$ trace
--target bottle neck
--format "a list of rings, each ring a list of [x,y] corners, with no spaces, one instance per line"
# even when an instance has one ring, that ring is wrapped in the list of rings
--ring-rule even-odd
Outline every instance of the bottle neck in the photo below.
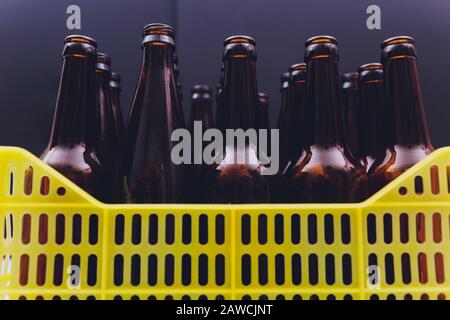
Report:
[[[384,99],[384,83],[380,80],[372,80],[373,82],[361,84],[360,97],[361,101],[360,102],[359,115],[357,121],[359,124],[359,134],[360,140],[358,144],[358,158],[364,158],[370,156],[375,157],[388,148],[388,140],[391,132],[386,119],[391,118],[392,114],[388,112]]]
[[[339,75],[337,62],[336,58],[321,58],[309,61],[307,79],[307,99],[303,124],[305,128],[305,146],[317,145],[322,147],[343,146],[343,122],[341,104]]]
[[[424,146],[427,148],[432,149],[431,143],[427,126],[425,113],[419,78],[415,58],[403,58],[385,61],[387,105],[394,111],[394,128],[395,144],[409,147],[414,146]]]
[[[78,144],[85,144],[87,148],[92,148],[95,140],[95,127],[94,123],[95,119],[95,57],[82,57],[66,56],[64,60],[62,74],[57,98],[56,109],[52,131],[49,144],[49,149],[57,145],[72,146]]]
[[[258,129],[257,122],[257,110],[259,103],[256,75],[256,60],[248,58],[230,58],[225,61],[224,81],[222,95],[221,99],[223,99],[221,108],[222,108],[220,117],[223,117],[222,129],[236,129],[240,128],[244,130],[252,128]]]
[[[201,98],[192,100],[191,105],[191,112],[190,125],[193,126],[194,121],[202,121],[202,127],[204,131],[209,129],[213,127],[212,120],[212,103],[210,99],[204,99]]]

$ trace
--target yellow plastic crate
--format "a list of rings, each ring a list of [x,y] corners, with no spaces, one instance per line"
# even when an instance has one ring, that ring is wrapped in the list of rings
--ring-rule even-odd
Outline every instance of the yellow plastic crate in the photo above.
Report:
[[[0,298],[7,299],[263,299],[441,299],[450,298],[450,147],[438,150],[365,202],[356,204],[228,205],[108,205],[99,202],[25,150],[12,147],[0,147],[0,154]],[[369,284],[369,265],[377,265],[378,285]],[[49,194],[41,195],[41,183],[51,185]],[[400,234],[400,227],[409,232]],[[419,275],[419,263],[423,266]],[[74,265],[80,267],[69,270]]]

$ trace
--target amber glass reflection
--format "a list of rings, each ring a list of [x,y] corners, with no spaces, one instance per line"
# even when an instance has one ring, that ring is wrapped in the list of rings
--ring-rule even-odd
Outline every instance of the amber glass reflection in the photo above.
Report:
[[[256,55],[255,42],[252,38],[245,36],[234,36],[225,40],[224,59],[224,69],[223,82],[217,116],[217,125],[224,133],[226,129],[243,129],[258,128],[258,106],[259,102],[256,75]],[[257,147],[247,142],[243,150],[237,149],[235,144],[226,144],[222,161],[216,168],[211,198],[214,203],[259,203],[268,201],[268,185],[265,177],[261,173],[264,167],[258,158]],[[245,163],[237,163],[238,155],[243,155],[246,159]]]
[[[420,84],[416,62],[416,52],[413,39],[409,37],[396,37],[384,41],[382,48],[382,59],[385,75],[385,84],[387,108],[393,111],[393,116],[385,118],[387,124],[392,125],[392,138],[388,147],[371,167],[369,173],[371,177],[371,192],[376,192],[399,175],[429,154],[433,149],[429,136]]]
[[[104,189],[103,172],[95,150],[96,134],[95,117],[96,93],[95,88],[96,44],[95,40],[82,36],[70,36],[66,38],[63,54],[63,65],[61,79],[59,87],[55,113],[52,130],[48,146],[41,156],[43,161],[64,175],[76,184],[94,196],[102,198]],[[46,189],[44,193],[48,193]]]
[[[167,25],[155,24],[146,27],[143,45],[143,63],[130,114],[130,118],[127,132],[125,156],[126,156],[126,175],[129,197],[129,201],[139,203],[175,203],[184,201],[184,166],[176,165],[171,161],[171,151],[176,142],[171,142],[171,135],[173,131],[184,126],[184,118],[179,107],[173,65],[174,41],[172,37],[173,29]]]
[[[307,62],[307,99],[303,124],[305,128],[304,146],[303,151],[293,171],[291,182],[291,201],[296,202],[320,203],[327,202],[355,202],[364,199],[367,193],[367,181],[365,173],[361,166],[351,155],[343,139],[343,124],[340,94],[340,82],[338,68],[337,42],[333,37],[325,36],[310,38],[306,43],[305,61]]]
[[[345,139],[350,151],[354,157],[358,158],[359,130],[360,124],[358,120],[359,118],[359,94],[358,77],[358,73],[347,73],[342,76],[342,101],[344,121],[344,129]]]

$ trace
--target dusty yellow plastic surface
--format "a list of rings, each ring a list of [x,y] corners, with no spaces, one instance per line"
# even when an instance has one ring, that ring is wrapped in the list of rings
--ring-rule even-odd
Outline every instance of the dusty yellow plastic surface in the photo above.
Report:
[[[289,299],[441,299],[450,297],[450,147],[438,150],[365,202],[357,204],[228,205],[106,205],[97,201],[24,149],[0,146],[0,297],[4,299],[179,299],[183,298],[202,299],[284,298]],[[41,196],[41,184],[47,177],[50,184],[50,194]],[[32,181],[32,193],[26,196],[24,186]],[[368,282],[369,276],[377,276],[378,284],[373,285]]]

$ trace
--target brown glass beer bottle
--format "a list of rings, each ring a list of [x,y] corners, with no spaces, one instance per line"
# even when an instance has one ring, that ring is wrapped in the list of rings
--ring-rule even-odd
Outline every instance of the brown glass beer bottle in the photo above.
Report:
[[[381,154],[383,154],[388,147],[387,139],[391,132],[386,125],[387,119],[391,119],[393,115],[386,107],[384,99],[384,79],[383,66],[378,63],[370,63],[361,66],[358,70],[359,78],[360,106],[359,106],[357,123],[359,124],[358,132],[358,153],[354,154],[363,165],[366,171],[367,171]]]
[[[203,151],[207,144],[206,141],[196,147],[194,141],[192,141],[192,164],[189,169],[189,184],[188,193],[190,194],[189,198],[190,202],[199,203],[203,203],[211,201],[206,195],[209,193],[208,189],[211,185],[215,167],[207,164],[203,161]],[[192,140],[194,136],[199,134],[203,135],[205,131],[213,127],[212,102],[212,89],[207,85],[195,85],[191,91],[191,109],[189,125],[189,129],[191,133]],[[194,129],[194,121],[196,127]],[[198,126],[200,122],[201,127]],[[193,132],[198,130],[200,132]]]
[[[358,73],[352,73],[346,73],[342,76],[341,80],[342,84],[342,99],[344,123],[344,129],[345,139],[350,151],[355,158],[359,159],[358,152],[359,126],[360,125],[358,121],[359,117],[359,98]]]
[[[112,72],[109,84],[111,103],[113,114],[113,120],[115,132],[115,136],[119,138],[120,141],[123,141],[125,130],[124,122],[121,107],[121,102],[120,98],[121,92],[121,78],[119,74]]]
[[[244,131],[257,127],[258,95],[256,72],[256,54],[255,41],[251,37],[239,35],[227,38],[224,43],[224,73],[221,97],[218,112],[219,127],[223,133],[227,129],[240,129]],[[212,189],[212,201],[216,203],[259,203],[268,201],[268,187],[267,180],[262,174],[264,167],[258,157],[257,147],[246,138],[244,148],[238,148],[236,140],[226,141],[224,134],[225,147],[221,163],[217,166]]]
[[[269,130],[270,129],[269,110],[269,95],[263,92],[259,92],[258,94],[259,102],[259,107],[258,114],[259,118],[258,123],[258,128],[261,129],[265,129]]]
[[[372,193],[376,192],[409,168],[432,152],[433,148],[430,140],[416,62],[417,56],[413,38],[405,36],[400,36],[385,40],[382,45],[382,61],[384,68],[384,72],[387,108],[393,112],[393,122],[385,121],[393,126],[385,130],[392,130],[392,138],[389,143],[390,147],[386,149],[369,170],[371,181],[371,189]],[[406,192],[414,192],[413,189]]]
[[[303,123],[305,135],[303,151],[293,170],[290,188],[291,192],[291,201],[296,202],[319,203],[331,203],[356,202],[364,199],[367,193],[367,178],[362,166],[351,156],[343,138],[343,124],[340,94],[340,82],[338,68],[338,52],[336,39],[330,36],[318,36],[309,39],[306,43],[305,61],[307,62],[307,99]]]
[[[125,169],[128,188],[129,201],[139,203],[175,203],[184,201],[185,173],[184,166],[174,164],[171,158],[171,151],[176,142],[171,141],[171,135],[174,130],[184,127],[184,123],[180,123],[184,116],[176,113],[181,112],[178,103],[176,84],[173,67],[173,55],[174,49],[173,28],[163,24],[150,24],[145,28],[143,43],[143,62],[139,79],[132,104],[127,131],[125,155]]]
[[[52,130],[48,146],[40,157],[44,162],[58,171],[80,187],[95,197],[102,198],[105,187],[104,178],[104,172],[95,150],[96,136],[95,116],[96,94],[95,86],[96,76],[96,61],[97,57],[95,40],[85,36],[74,35],[66,37],[63,53],[63,62],[62,73],[58,93]]]

